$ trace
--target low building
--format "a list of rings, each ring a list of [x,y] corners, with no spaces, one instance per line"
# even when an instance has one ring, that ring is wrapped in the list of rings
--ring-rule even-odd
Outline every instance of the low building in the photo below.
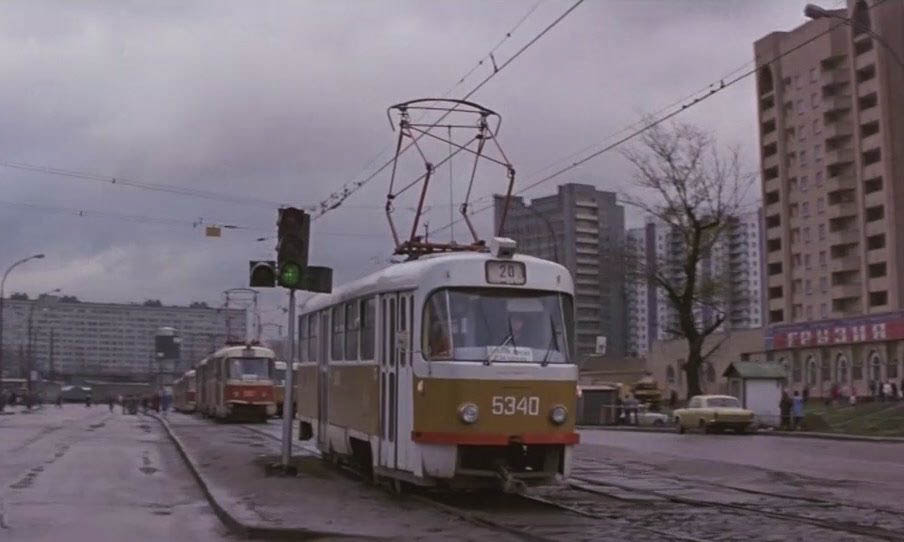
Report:
[[[764,425],[779,426],[781,421],[780,416],[780,402],[787,375],[786,370],[782,365],[776,363],[748,362],[732,362],[722,375],[726,378],[729,394],[738,398],[743,408],[753,411],[758,423]]]

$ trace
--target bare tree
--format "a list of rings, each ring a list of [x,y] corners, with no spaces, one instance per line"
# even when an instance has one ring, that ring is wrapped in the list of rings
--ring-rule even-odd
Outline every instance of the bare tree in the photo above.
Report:
[[[636,169],[634,179],[643,194],[625,197],[625,202],[643,211],[667,230],[672,241],[680,244],[680,257],[660,258],[647,264],[645,259],[627,258],[629,277],[648,281],[649,285],[663,291],[676,318],[664,330],[672,336],[687,340],[688,354],[683,369],[686,374],[689,396],[701,393],[700,374],[705,361],[719,346],[721,342],[705,350],[706,338],[718,330],[725,320],[730,289],[727,279],[712,263],[713,254],[740,213],[743,193],[753,180],[741,172],[738,149],[734,148],[721,155],[712,135],[692,125],[675,123],[669,127],[656,126],[644,133],[641,146],[623,152]]]

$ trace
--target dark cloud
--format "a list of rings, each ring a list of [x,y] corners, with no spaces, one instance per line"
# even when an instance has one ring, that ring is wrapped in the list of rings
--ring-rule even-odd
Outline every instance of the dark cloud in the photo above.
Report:
[[[17,3],[0,12],[0,101],[4,111],[0,131],[0,160],[15,160],[299,204],[317,202],[360,174],[366,162],[393,140],[384,109],[393,102],[445,93],[533,4],[520,1],[362,2],[175,2]],[[535,178],[531,173],[638,120],[640,116],[698,89],[752,59],[752,41],[771,31],[799,25],[803,3],[777,1],[589,1],[473,97],[504,115],[502,142],[524,185]],[[9,288],[39,291],[60,286],[68,293],[99,300],[126,300],[152,297],[175,303],[198,299],[218,302],[223,288],[245,285],[247,259],[271,256],[273,242],[254,242],[261,232],[226,231],[221,239],[206,239],[199,229],[58,214],[0,206],[0,249],[4,262],[40,250],[49,256],[11,277]],[[274,228],[275,210],[138,190],[0,167],[0,200]],[[392,246],[381,208],[389,179],[384,175],[369,184],[345,205],[316,222],[312,261],[336,267],[336,279],[347,280],[384,264]],[[747,81],[682,116],[714,130],[723,142],[743,145],[752,170],[757,160],[753,81]],[[614,152],[560,178],[617,190],[629,188],[630,171]],[[571,4],[546,0],[497,52],[499,61],[506,58]],[[448,171],[441,172],[431,199],[435,205],[428,217],[432,227],[448,221]],[[486,169],[475,193],[480,197],[503,188],[503,175]],[[485,65],[453,93],[460,96],[489,72]],[[456,162],[455,198],[463,194],[464,162]],[[410,219],[411,198],[398,201],[400,219]],[[541,195],[555,190],[552,182],[527,194]],[[474,219],[485,229],[492,218],[487,214]],[[329,232],[384,236],[339,237]]]

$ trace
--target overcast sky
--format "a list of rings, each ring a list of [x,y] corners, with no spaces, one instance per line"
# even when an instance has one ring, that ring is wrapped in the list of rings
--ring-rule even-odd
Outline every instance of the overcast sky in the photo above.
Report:
[[[0,13],[0,104],[0,162],[20,162],[279,202],[312,205],[363,173],[369,160],[394,140],[384,111],[389,104],[444,94],[534,6],[535,0],[263,2],[30,2],[7,3]],[[804,21],[802,0],[588,0],[471,98],[503,115],[501,141],[524,186],[538,170],[715,81],[752,61],[752,42],[772,31],[791,29]],[[247,260],[272,256],[274,243],[254,240],[275,230],[276,209],[262,203],[234,204],[0,166],[0,268],[37,251],[48,255],[10,274],[6,290],[35,293],[56,288],[90,301],[126,301],[156,298],[175,305],[198,299],[220,304],[223,289],[247,285]],[[338,283],[383,266],[392,249],[382,208],[389,180],[383,174],[314,225],[311,263],[334,266]],[[750,78],[679,117],[713,130],[721,143],[741,145],[750,170],[757,168],[754,80]],[[630,188],[630,169],[615,151],[557,179],[620,192]],[[500,64],[569,6],[571,1],[545,0],[494,54]],[[448,221],[449,173],[443,170],[432,194],[431,227]],[[206,238],[188,222],[199,220],[254,227],[256,231],[226,230],[221,238]],[[488,170],[475,189],[478,196],[504,190],[502,171]],[[186,224],[145,223],[92,215],[91,211],[176,219]],[[452,93],[460,97],[489,73],[485,64]],[[464,163],[454,163],[454,200],[460,199],[465,184]],[[21,205],[86,210],[85,217]],[[553,193],[555,181],[527,193],[527,197]],[[399,202],[399,221],[411,219],[405,202]],[[485,232],[492,216],[476,219]],[[642,220],[629,210],[629,222]]]

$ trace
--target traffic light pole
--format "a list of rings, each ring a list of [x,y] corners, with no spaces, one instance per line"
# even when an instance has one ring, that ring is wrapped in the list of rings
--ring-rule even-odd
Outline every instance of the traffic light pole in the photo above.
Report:
[[[288,470],[290,466],[292,447],[292,424],[294,411],[293,404],[294,364],[296,360],[296,334],[295,330],[296,320],[295,314],[296,310],[295,295],[296,291],[294,288],[289,290],[288,325],[288,337],[287,346],[288,354],[286,362],[285,387],[283,405],[282,457],[281,465]]]

